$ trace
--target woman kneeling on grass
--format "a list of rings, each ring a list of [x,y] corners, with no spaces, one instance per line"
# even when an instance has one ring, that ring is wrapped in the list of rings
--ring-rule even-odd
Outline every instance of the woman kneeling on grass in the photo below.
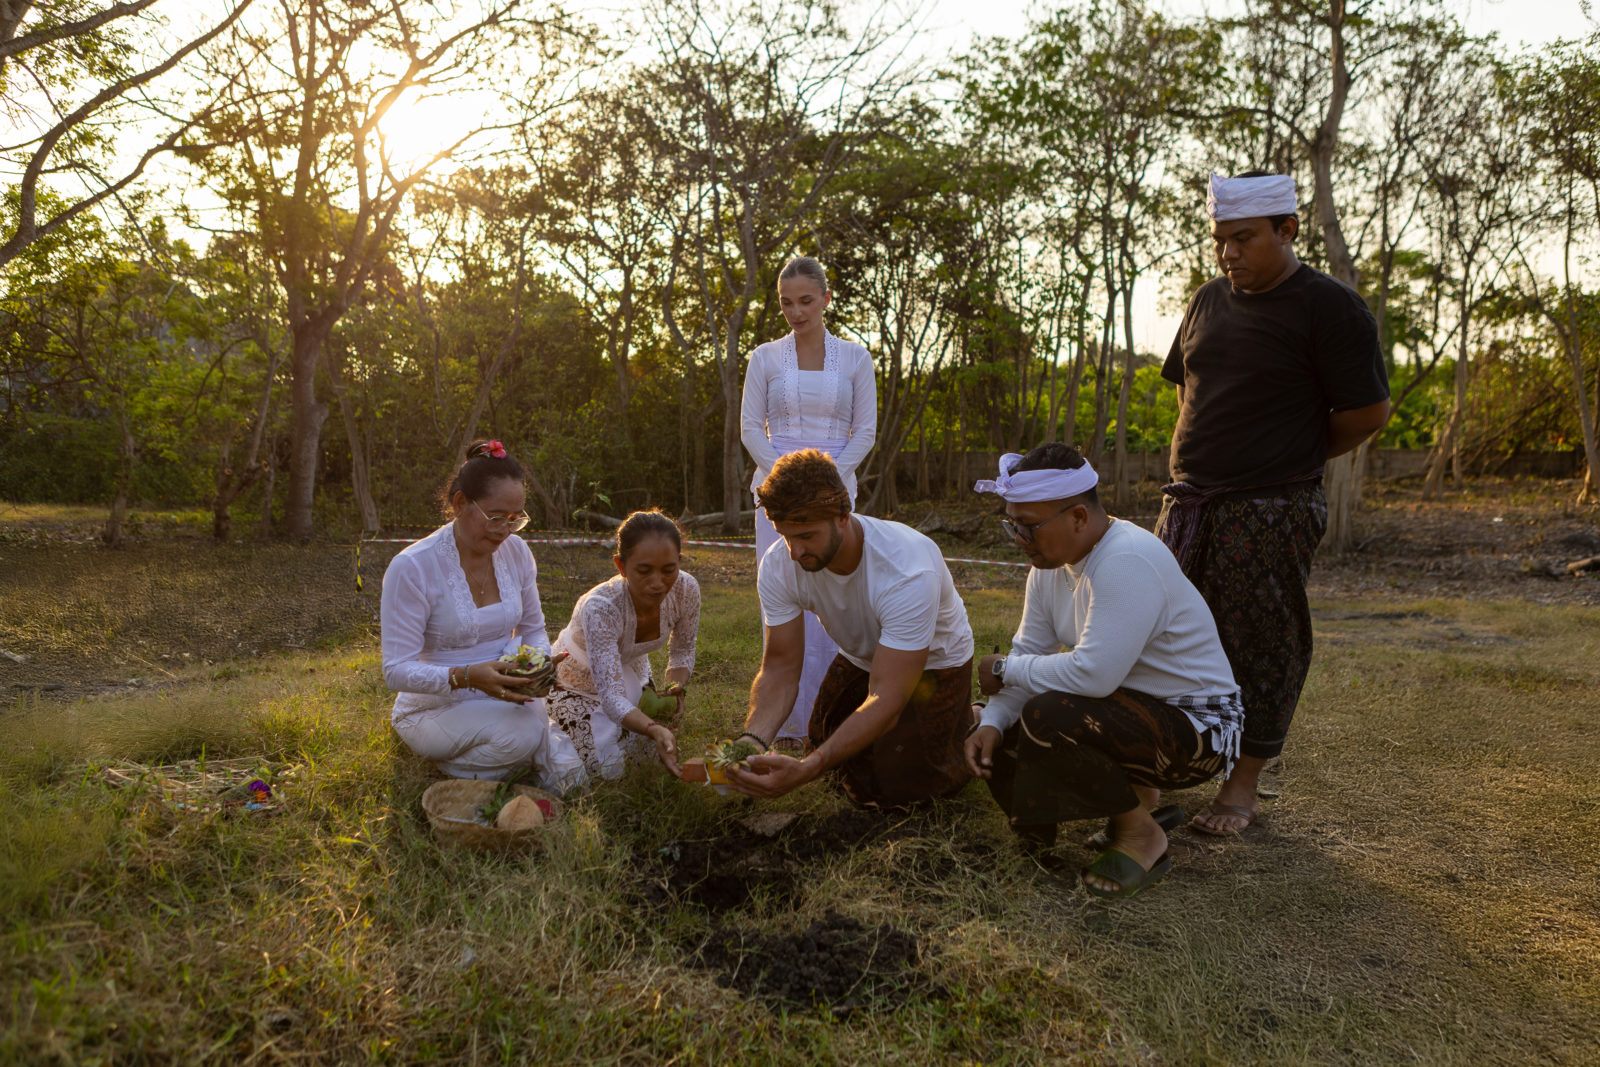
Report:
[[[684,690],[693,669],[700,603],[698,582],[680,569],[681,536],[676,524],[658,510],[634,512],[619,526],[614,561],[619,574],[585,593],[575,604],[572,618],[555,642],[556,651],[567,655],[558,666],[559,689],[551,699],[551,717],[572,738],[589,774],[611,778],[620,777],[628,761],[656,755],[675,776],[680,773],[673,734],[668,724],[652,716],[664,713],[674,723],[683,710]],[[655,694],[648,654],[668,643],[667,690]],[[641,701],[653,706],[651,715],[641,709]]]
[[[381,619],[384,680],[398,694],[393,711],[394,729],[412,750],[452,777],[504,780],[533,769],[540,787],[559,793],[587,780],[572,741],[549,722],[544,695],[549,690],[551,670],[527,678],[508,673],[499,657],[526,645],[548,654],[549,644],[536,581],[536,565],[526,541],[512,535],[527,524],[522,469],[498,441],[475,442],[443,493],[452,521],[401,552],[390,564],[382,580]]]

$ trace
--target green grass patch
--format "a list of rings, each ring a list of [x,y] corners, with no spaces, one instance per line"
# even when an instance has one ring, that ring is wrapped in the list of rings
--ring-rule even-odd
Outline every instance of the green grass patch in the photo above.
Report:
[[[717,913],[663,890],[661,851],[737,833],[740,818],[781,809],[817,826],[844,810],[840,799],[820,787],[772,804],[723,799],[644,767],[577,800],[545,851],[501,856],[440,851],[419,808],[431,771],[394,739],[370,630],[311,627],[310,648],[176,665],[162,686],[62,701],[23,695],[4,711],[0,771],[0,1062],[927,1063],[1587,1063],[1600,1043],[1600,870],[1588,842],[1600,831],[1593,694],[1600,678],[1592,611],[1511,602],[1319,603],[1317,662],[1262,821],[1240,840],[1174,834],[1174,875],[1143,897],[1109,907],[1015,855],[1003,820],[980,786],[861,846],[800,861],[739,904]],[[745,996],[695,961],[696,950],[729,929],[770,937],[799,934],[834,913],[913,934],[920,953],[903,986],[846,1014]],[[761,637],[748,575],[732,552],[698,557],[704,627],[681,747],[690,752],[741,722]],[[156,785],[114,784],[103,764],[256,761],[278,772],[284,810],[269,817],[176,808]],[[86,658],[135,636],[144,610],[114,590],[154,587],[152,572],[61,578],[59,599],[99,598],[111,634],[75,645]],[[235,627],[268,633],[272,615],[322,595],[313,553],[298,587],[281,570],[240,579],[238,589],[280,581],[267,599],[218,585]],[[981,651],[1009,639],[1020,605],[1020,574],[963,591]],[[553,631],[608,561],[541,553],[541,581]],[[205,637],[223,627],[204,618],[190,630]],[[1206,789],[1176,798],[1197,808]],[[1064,827],[1068,843],[1094,827]]]

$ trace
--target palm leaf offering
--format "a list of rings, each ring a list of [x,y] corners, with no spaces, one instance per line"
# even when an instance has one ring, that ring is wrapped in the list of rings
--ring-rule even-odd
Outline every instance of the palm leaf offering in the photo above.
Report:
[[[524,677],[533,678],[541,672],[550,669],[552,665],[550,657],[540,650],[531,646],[521,645],[516,653],[508,653],[500,656],[498,662],[505,665],[500,668],[503,673]]]
[[[707,764],[719,770],[724,770],[734,767],[748,769],[746,762],[749,757],[759,754],[764,750],[760,746],[749,740],[742,738],[717,742],[708,748],[706,758]]]
[[[529,679],[534,683],[525,691],[534,696],[542,696],[548,692],[555,682],[556,674],[556,662],[540,649],[521,644],[516,652],[503,655],[498,659],[502,673]]]

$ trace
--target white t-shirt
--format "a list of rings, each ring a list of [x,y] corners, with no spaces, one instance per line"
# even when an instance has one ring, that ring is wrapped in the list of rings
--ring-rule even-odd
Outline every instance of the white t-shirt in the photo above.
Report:
[[[769,548],[759,567],[758,586],[765,625],[779,626],[807,611],[814,612],[843,655],[858,667],[869,671],[879,645],[902,651],[928,650],[927,670],[961,666],[973,657],[973,638],[964,608],[938,546],[931,539],[903,524],[856,515],[863,537],[863,557],[852,573],[843,576],[826,569],[808,573],[789,557],[787,544],[782,538]]]
[[[1103,698],[1118,688],[1135,690],[1174,703],[1184,698],[1225,697],[1239,692],[1209,607],[1181,570],[1170,549],[1154,535],[1127,521],[1114,520],[1104,536],[1080,563],[1053,569],[1031,569],[1027,580],[1023,616],[1006,659],[1003,688],[988,703],[981,720],[1003,732],[1016,722],[1028,698],[1049,690]],[[1198,730],[1212,724],[1195,722]]]

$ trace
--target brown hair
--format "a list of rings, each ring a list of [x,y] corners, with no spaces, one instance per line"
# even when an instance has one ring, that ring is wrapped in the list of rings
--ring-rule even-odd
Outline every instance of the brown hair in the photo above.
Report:
[[[779,273],[779,282],[796,278],[803,278],[814,282],[824,294],[830,291],[825,268],[818,259],[810,256],[797,256],[789,260]]]
[[[756,491],[759,505],[765,509],[771,522],[817,522],[827,518],[849,514],[851,507],[850,497],[832,459],[818,449],[805,449],[782,456]]]
[[[618,527],[615,553],[617,557],[625,562],[632,550],[643,540],[650,536],[667,536],[681,553],[681,534],[677,523],[658,509],[650,509],[632,512]]]

